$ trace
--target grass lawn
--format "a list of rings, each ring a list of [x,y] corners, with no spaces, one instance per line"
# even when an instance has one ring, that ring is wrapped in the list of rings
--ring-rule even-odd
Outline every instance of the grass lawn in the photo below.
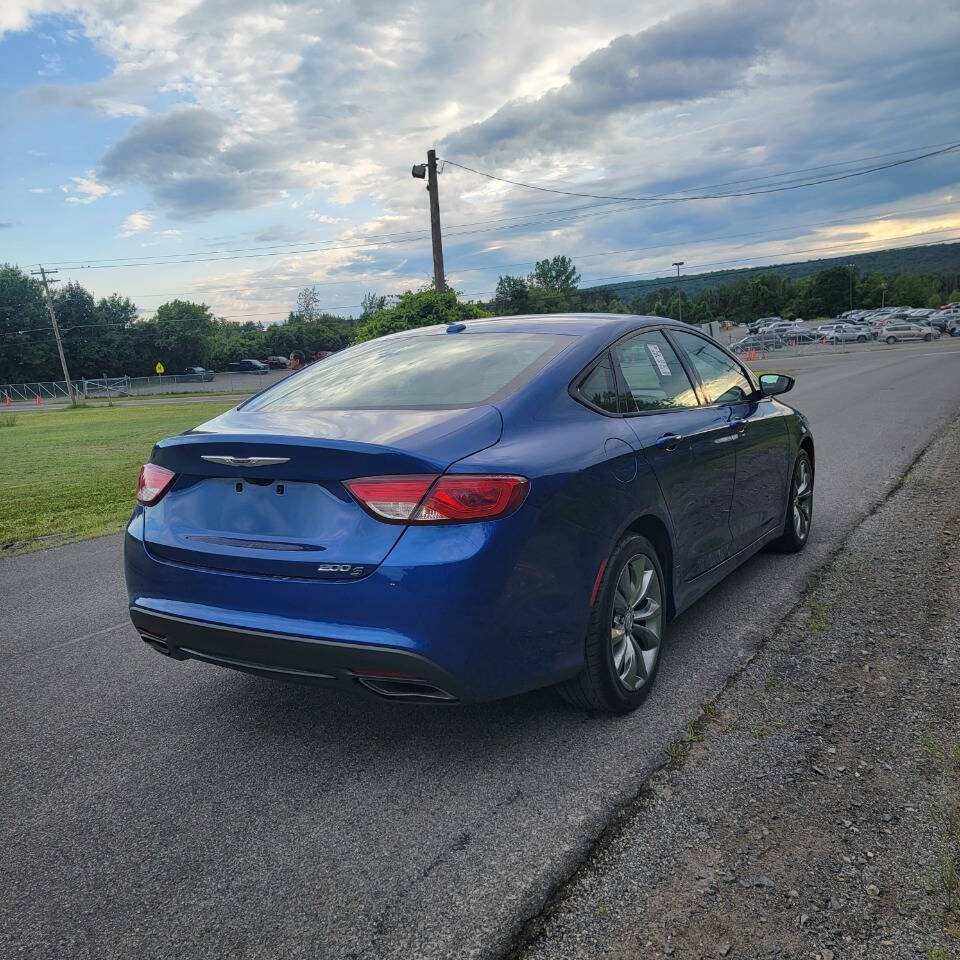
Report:
[[[158,439],[187,430],[236,405],[227,401],[130,407],[97,407],[17,414],[13,426],[0,426],[0,556],[121,530],[133,507],[138,471]]]

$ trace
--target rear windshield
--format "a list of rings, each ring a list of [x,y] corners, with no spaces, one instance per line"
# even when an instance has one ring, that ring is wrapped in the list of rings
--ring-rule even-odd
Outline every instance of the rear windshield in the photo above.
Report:
[[[495,402],[515,391],[571,341],[557,334],[499,334],[445,334],[370,341],[324,359],[271,388],[244,404],[246,410],[333,409],[375,409],[465,407]]]

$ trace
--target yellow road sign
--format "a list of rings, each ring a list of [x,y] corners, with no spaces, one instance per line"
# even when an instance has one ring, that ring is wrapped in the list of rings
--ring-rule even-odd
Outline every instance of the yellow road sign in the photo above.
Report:
[[[165,369],[162,363],[158,361],[155,367],[155,371],[157,375],[162,375]]]

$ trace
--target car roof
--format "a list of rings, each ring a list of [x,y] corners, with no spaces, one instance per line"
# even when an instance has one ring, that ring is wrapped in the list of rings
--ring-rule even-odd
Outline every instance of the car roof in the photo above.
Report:
[[[463,321],[464,332],[544,333],[580,336],[602,331],[614,337],[640,327],[669,325],[682,329],[701,329],[697,326],[663,317],[617,314],[585,313],[565,313],[506,316],[474,319]],[[445,331],[449,325],[443,324],[403,331],[392,336],[433,335]]]

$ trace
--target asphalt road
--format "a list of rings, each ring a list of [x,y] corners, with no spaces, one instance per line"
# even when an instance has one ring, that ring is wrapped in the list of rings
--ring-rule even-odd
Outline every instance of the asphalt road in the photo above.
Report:
[[[404,707],[254,678],[201,664],[171,662],[146,649],[127,622],[117,535],[0,562],[0,885],[0,956],[48,957],[436,957],[499,956],[556,885],[570,874],[620,805],[632,798],[670,743],[791,606],[816,567],[840,545],[945,423],[960,412],[960,349],[943,342],[805,360],[791,400],[811,417],[817,443],[817,494],[812,542],[800,557],[760,555],[674,623],[656,689],[642,709],[626,719],[587,718],[546,691],[496,704],[456,708]]]

